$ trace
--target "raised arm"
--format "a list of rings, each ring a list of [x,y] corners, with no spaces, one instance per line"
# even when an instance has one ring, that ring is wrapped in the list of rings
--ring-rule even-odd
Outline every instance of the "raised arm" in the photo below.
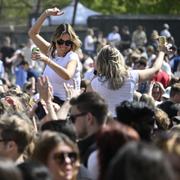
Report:
[[[36,45],[41,51],[43,53],[47,55],[49,46],[50,46],[50,43],[48,42],[39,34],[43,23],[47,17],[52,15],[54,16],[58,16],[63,14],[63,12],[59,10],[59,9],[55,7],[55,8],[48,9],[43,12],[37,20],[36,23],[32,26],[28,32],[29,37],[31,38]]]
[[[152,67],[150,68],[148,68],[144,70],[138,70],[139,76],[139,81],[143,81],[150,80],[156,72],[158,72],[161,68],[164,58],[165,53],[164,50],[161,49],[159,52],[157,57]]]

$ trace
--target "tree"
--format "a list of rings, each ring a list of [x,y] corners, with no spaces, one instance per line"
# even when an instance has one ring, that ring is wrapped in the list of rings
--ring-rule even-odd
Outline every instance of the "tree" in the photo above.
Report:
[[[71,0],[60,0],[62,1],[56,0],[45,0],[47,1],[41,0],[0,0],[0,23],[3,24],[26,24],[30,14],[34,13],[38,14],[42,12],[43,10],[47,8],[56,6],[59,7],[63,7],[70,3]]]
[[[178,0],[79,0],[79,2],[80,2],[89,8],[93,9],[93,10],[101,12],[103,14],[107,14],[111,15],[118,14],[160,14],[179,15],[180,13],[180,1]],[[29,16],[29,14],[35,13],[38,14],[42,12],[45,8],[52,7],[56,6],[62,8],[67,5],[73,0],[0,0],[0,24],[4,24],[8,22],[10,24],[26,24]]]

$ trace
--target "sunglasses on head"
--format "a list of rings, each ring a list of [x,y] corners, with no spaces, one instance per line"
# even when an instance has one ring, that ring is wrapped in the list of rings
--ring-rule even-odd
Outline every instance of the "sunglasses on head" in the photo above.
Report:
[[[65,44],[66,46],[70,46],[74,43],[70,40],[67,40],[65,41],[61,39],[60,39],[55,42],[59,45],[61,45]]]
[[[71,160],[71,164],[75,163],[78,159],[78,154],[75,152],[60,152],[62,153],[58,153],[54,154],[54,157],[53,157],[55,160],[56,161],[61,165],[64,165],[66,162],[66,158],[69,158]]]

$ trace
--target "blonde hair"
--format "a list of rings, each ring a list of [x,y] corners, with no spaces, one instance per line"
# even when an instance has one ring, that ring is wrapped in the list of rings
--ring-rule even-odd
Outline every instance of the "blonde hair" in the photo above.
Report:
[[[120,52],[114,47],[110,45],[105,45],[100,51],[97,57],[96,65],[97,71],[101,81],[106,82],[107,80],[108,84],[108,87],[111,89],[115,90],[120,88],[123,84],[125,79],[128,75],[128,71],[124,61],[124,58]]]
[[[72,47],[72,51],[74,51],[74,52],[78,50],[81,46],[82,43],[81,42],[79,38],[76,34],[71,25],[69,24],[62,24],[57,27],[55,32],[52,37],[50,49],[50,53],[53,58],[55,56],[56,44],[55,46],[57,38],[63,34],[68,34],[70,37],[70,39],[73,43]]]

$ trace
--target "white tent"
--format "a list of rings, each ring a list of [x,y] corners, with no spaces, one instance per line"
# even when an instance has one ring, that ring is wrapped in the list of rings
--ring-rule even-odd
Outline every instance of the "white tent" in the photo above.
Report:
[[[78,1],[76,12],[75,23],[73,24],[78,25],[87,25],[87,20],[89,16],[94,15],[100,15],[100,13],[94,11],[87,8],[79,2]],[[62,9],[64,12],[65,13],[61,16],[51,16],[50,19],[50,24],[53,25],[57,25],[63,23],[67,23],[72,24],[73,15],[74,9],[74,5],[72,2],[71,4],[63,9]]]

